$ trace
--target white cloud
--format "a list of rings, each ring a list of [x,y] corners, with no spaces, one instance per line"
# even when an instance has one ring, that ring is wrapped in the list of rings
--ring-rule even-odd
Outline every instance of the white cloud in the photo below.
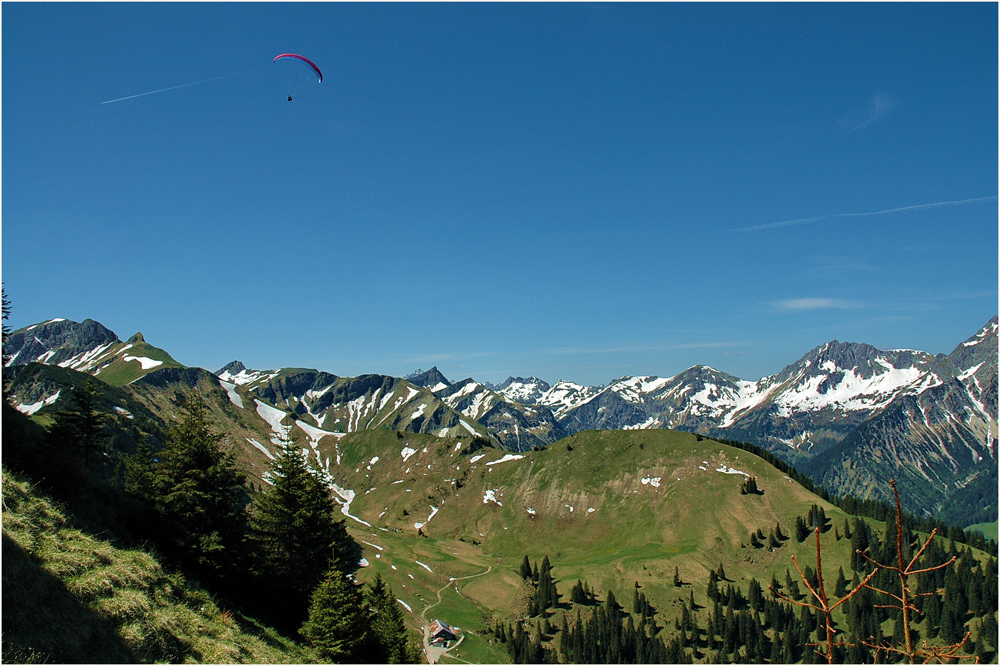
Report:
[[[772,306],[779,310],[786,311],[799,311],[829,309],[854,309],[862,306],[857,303],[841,299],[819,298],[800,298],[798,299],[789,299],[773,302]]]

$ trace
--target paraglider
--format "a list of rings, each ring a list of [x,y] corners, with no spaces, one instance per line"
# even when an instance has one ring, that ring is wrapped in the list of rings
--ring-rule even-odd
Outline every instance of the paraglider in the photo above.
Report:
[[[273,61],[275,63],[281,60],[292,60],[290,61],[301,63],[303,67],[300,72],[298,77],[287,96],[287,100],[291,103],[293,94],[298,91],[299,87],[309,78],[315,76],[317,83],[321,83],[323,79],[322,71],[310,60],[300,55],[292,53],[284,53],[276,56]]]

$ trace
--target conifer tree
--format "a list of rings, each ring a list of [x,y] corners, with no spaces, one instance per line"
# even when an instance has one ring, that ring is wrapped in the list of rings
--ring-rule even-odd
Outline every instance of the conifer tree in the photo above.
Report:
[[[366,588],[364,596],[370,611],[370,629],[366,646],[365,657],[368,662],[393,664],[402,663],[419,663],[421,654],[409,641],[403,615],[391,587],[384,583],[379,573]]]
[[[532,568],[529,560],[527,555],[525,555],[520,567],[519,573],[523,580],[530,580],[532,575]]]
[[[195,398],[182,408],[182,421],[170,429],[156,477],[156,502],[159,512],[171,523],[171,541],[179,557],[203,573],[222,578],[239,570],[246,527],[246,516],[243,510],[245,474],[236,467],[234,452],[223,452],[219,445],[223,436],[210,432],[206,416],[206,407],[200,398]]]
[[[135,454],[127,458],[124,462],[124,488],[127,493],[142,500],[152,502],[154,498],[153,491],[155,481],[154,460],[151,448],[146,437],[141,437],[138,442]]]
[[[368,616],[360,587],[344,575],[340,563],[333,561],[323,580],[312,594],[308,618],[298,632],[315,651],[320,661],[328,663],[350,663],[360,661],[362,647],[368,639]]]
[[[608,617],[616,617],[619,610],[619,605],[612,590],[608,590],[605,603],[605,611]]]
[[[285,438],[271,466],[272,486],[263,492],[255,495],[250,508],[250,537],[253,547],[255,572],[271,587],[303,605],[323,577],[334,554],[342,565],[351,565],[355,552],[342,520],[335,520],[335,504],[329,491],[308,468],[303,454],[292,440]]]
[[[88,376],[83,387],[73,389],[71,403],[67,409],[56,414],[52,432],[54,436],[61,439],[82,453],[85,464],[90,465],[94,457],[101,449],[108,436],[104,431],[108,415],[98,410],[98,396],[97,381],[92,376]]]
[[[797,516],[795,522],[795,532],[796,540],[801,544],[808,536],[810,531],[805,521],[801,516]]]
[[[755,578],[752,577],[748,585],[748,599],[750,607],[756,611],[762,610],[764,605],[764,598],[762,593],[762,589],[759,583]]]
[[[713,601],[718,598],[718,573],[713,569],[709,574],[709,578],[707,588],[707,595],[708,599]]]

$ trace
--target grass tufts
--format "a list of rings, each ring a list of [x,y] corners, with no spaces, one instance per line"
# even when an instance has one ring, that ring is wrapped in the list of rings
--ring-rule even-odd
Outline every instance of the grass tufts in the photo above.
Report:
[[[63,510],[25,481],[3,470],[3,661],[25,663],[132,663],[136,662],[301,663],[308,659],[295,642],[257,637],[278,635],[272,631],[220,607],[206,591],[186,581],[183,575],[165,572],[154,556],[141,550],[121,550],[106,541],[70,527]]]

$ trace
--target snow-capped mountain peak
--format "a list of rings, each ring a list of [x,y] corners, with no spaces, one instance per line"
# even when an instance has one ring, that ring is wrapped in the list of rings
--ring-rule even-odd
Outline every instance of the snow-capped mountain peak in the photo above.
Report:
[[[246,385],[265,382],[274,377],[280,372],[277,370],[270,370],[260,371],[246,368],[242,362],[234,360],[221,369],[214,373],[223,381],[238,385]]]
[[[510,400],[524,404],[535,404],[551,387],[548,383],[536,377],[523,378],[519,377],[510,377],[498,386],[488,386]]]
[[[563,380],[559,380],[538,399],[537,403],[550,408],[559,420],[568,412],[588,402],[604,391],[604,387],[589,387]]]

